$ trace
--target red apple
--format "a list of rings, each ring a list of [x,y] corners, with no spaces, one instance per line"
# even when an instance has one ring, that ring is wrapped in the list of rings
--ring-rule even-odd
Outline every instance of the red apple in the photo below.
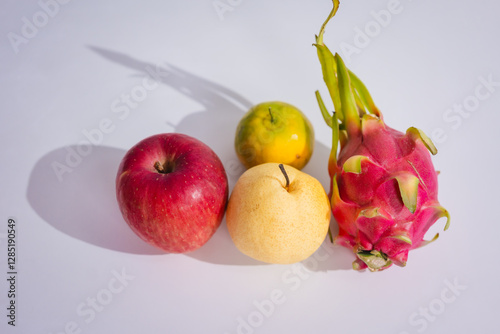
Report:
[[[176,253],[184,253],[198,249],[210,239],[220,225],[224,215],[228,199],[228,184],[226,172],[220,160],[210,147],[198,140],[183,134],[167,133],[152,136],[141,141],[128,151],[120,164],[116,180],[116,190],[118,203],[124,219],[135,233],[145,241],[167,252]]]

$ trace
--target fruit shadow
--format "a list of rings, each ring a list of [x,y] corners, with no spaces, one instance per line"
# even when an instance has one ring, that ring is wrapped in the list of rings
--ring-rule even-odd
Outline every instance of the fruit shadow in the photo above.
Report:
[[[202,106],[201,111],[193,112],[182,118],[176,125],[165,120],[165,132],[175,132],[187,134],[197,138],[212,148],[220,158],[226,169],[231,190],[238,179],[245,170],[244,166],[239,162],[234,149],[234,138],[237,125],[245,113],[255,104],[233,90],[184,70],[166,62],[159,64],[143,61],[122,53],[95,46],[88,46],[89,49],[103,58],[119,65],[135,71],[132,76],[153,80],[172,89]],[[331,148],[316,140],[315,145],[311,159],[303,171],[317,178],[328,192],[329,186],[329,179],[327,171],[327,163]],[[180,110],[169,111],[168,101],[165,102],[166,117]],[[307,111],[303,110],[306,115],[320,110]],[[313,91],[310,98],[315,99]],[[287,101],[293,105],[293,101]]]
[[[115,179],[117,168],[126,151],[114,147],[90,146],[68,146],[51,151],[38,160],[30,175],[27,191],[27,199],[31,206],[40,217],[58,230],[72,237],[97,246],[117,251],[139,254],[161,254],[160,251],[140,240],[124,222],[115,199]]]
[[[165,121],[166,131],[173,128],[175,132],[187,134],[195,137],[207,144],[217,153],[225,167],[228,177],[230,192],[245,169],[238,159],[235,153],[233,140],[237,125],[243,116],[255,103],[250,101],[240,94],[226,87],[165,62],[158,64],[137,59],[131,56],[115,51],[95,46],[87,46],[91,51],[112,62],[135,71],[134,76],[152,79],[179,93],[202,106],[202,110],[194,112],[183,118],[176,124]],[[200,249],[188,255],[202,261],[220,264],[262,264],[245,258],[238,257],[233,253],[236,249],[231,240],[224,220],[215,235]],[[313,176],[320,181],[324,188],[328,191],[330,182],[327,170],[327,164],[331,148],[316,140],[315,145],[311,159],[303,171]],[[336,252],[330,261],[319,263],[318,270],[330,270],[351,268],[352,254],[348,251],[332,245],[327,239],[323,245]],[[310,98],[315,99],[313,91]],[[164,110],[168,110],[167,102]],[[332,226],[334,232],[337,226]]]
[[[34,167],[31,174],[27,192],[28,200],[36,213],[56,229],[72,237],[97,246],[121,252],[150,255],[165,254],[139,239],[125,223],[119,211],[115,196],[115,175],[125,150],[102,146],[89,146],[91,152],[85,155],[80,154],[81,161],[71,156],[84,148],[76,146],[68,146],[59,148],[43,156]],[[166,63],[160,65],[137,60],[127,55],[97,47],[88,47],[93,51],[108,60],[136,71],[136,76],[151,78],[175,90],[203,106],[203,110],[190,114],[182,119],[175,126],[165,121],[165,132],[170,132],[173,126],[176,132],[194,136],[214,149],[221,159],[228,175],[230,191],[239,177],[245,170],[237,158],[233,146],[233,132],[242,116],[254,104],[232,90]],[[215,264],[234,265],[265,265],[244,255],[236,249],[230,237],[224,219],[220,227],[211,239],[201,249],[185,255],[198,260]],[[305,172],[317,178],[328,191],[329,183],[326,167],[330,149],[316,140],[313,156],[308,165],[304,168]],[[345,269],[350,266],[351,259],[340,255],[344,252],[335,250],[336,256],[328,261],[321,262],[312,269],[323,270]],[[59,163],[69,168],[58,177],[54,169]],[[67,162],[68,158],[71,162],[71,168]]]
[[[126,152],[125,150],[110,147],[90,146],[68,146],[51,151],[38,160],[31,173],[27,191],[27,199],[31,206],[40,217],[58,230],[74,238],[96,246],[116,251],[130,253],[146,255],[160,255],[166,253],[141,240],[128,226],[121,215],[115,196],[115,179],[119,164]],[[197,259],[220,264],[242,265],[261,264],[247,257],[238,251],[232,242],[224,221],[214,236],[200,249],[187,255]]]
[[[169,106],[169,101],[165,99],[165,132],[175,132],[190,135],[202,141],[214,150],[225,166],[231,188],[244,170],[237,157],[233,146],[233,142],[237,124],[244,114],[253,104],[243,96],[234,91],[214,82],[184,70],[166,62],[154,63],[137,59],[122,53],[94,46],[87,47],[94,53],[111,62],[132,71],[131,76],[143,79],[147,79],[158,83],[164,88],[170,89],[194,102],[200,106],[200,110],[189,113],[175,124],[171,123],[171,119],[180,119],[174,114],[184,112],[178,109],[174,110]],[[159,87],[153,94],[162,94]]]

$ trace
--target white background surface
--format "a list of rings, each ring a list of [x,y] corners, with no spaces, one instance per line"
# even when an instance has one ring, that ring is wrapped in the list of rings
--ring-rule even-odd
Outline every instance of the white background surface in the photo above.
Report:
[[[381,273],[355,272],[350,267],[354,255],[327,242],[313,258],[297,265],[264,265],[245,257],[233,246],[224,223],[213,238],[201,249],[189,255],[162,254],[138,239],[123,222],[114,198],[114,178],[121,156],[136,142],[155,133],[175,131],[195,136],[213,148],[225,164],[232,188],[241,172],[232,144],[236,124],[251,104],[278,99],[295,105],[306,113],[316,130],[315,153],[305,171],[319,179],[328,191],[327,162],[331,140],[329,129],[323,122],[313,94],[317,88],[328,98],[312,42],[332,6],[329,0],[299,1],[219,1],[233,9],[218,14],[213,1],[71,1],[51,8],[53,16],[40,14],[42,7],[35,1],[3,0],[0,6],[0,116],[0,270],[0,332],[7,333],[386,333],[497,333],[499,287],[496,243],[500,230],[495,211],[498,206],[498,135],[500,91],[500,49],[498,42],[500,4],[493,1],[461,1],[401,0],[386,25],[377,24],[372,12],[387,10],[395,1],[383,0],[343,1],[338,14],[327,27],[325,42],[333,52],[349,45],[357,48],[356,53],[341,53],[348,66],[366,83],[389,125],[402,131],[411,126],[419,127],[434,139],[439,151],[433,162],[440,172],[440,201],[452,214],[452,225],[435,243],[410,253],[407,268],[393,267]],[[9,216],[17,219],[17,327],[7,326],[7,270],[6,230]],[[155,87],[127,109],[121,100],[125,94],[139,93],[149,67],[157,74]],[[52,167],[54,162],[65,164],[71,149],[91,148],[91,152],[58,179]],[[82,146],[87,131],[95,134],[102,122],[111,124],[92,146]],[[273,294],[280,294],[279,303],[266,311],[258,311]],[[9,40],[9,32],[26,39],[15,47]],[[36,19],[40,27],[31,32],[22,26]],[[428,232],[430,236],[444,228],[443,219]],[[367,28],[372,36],[363,41],[358,32]],[[123,272],[128,278],[121,284],[113,278]],[[494,82],[488,88],[480,80]],[[92,299],[98,303],[93,312]]]

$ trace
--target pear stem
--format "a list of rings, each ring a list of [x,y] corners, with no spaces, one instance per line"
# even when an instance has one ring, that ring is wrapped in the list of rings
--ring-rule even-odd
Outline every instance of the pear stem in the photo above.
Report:
[[[284,176],[286,180],[286,187],[288,190],[289,184],[289,178],[286,172],[283,164],[279,164],[279,167]]]

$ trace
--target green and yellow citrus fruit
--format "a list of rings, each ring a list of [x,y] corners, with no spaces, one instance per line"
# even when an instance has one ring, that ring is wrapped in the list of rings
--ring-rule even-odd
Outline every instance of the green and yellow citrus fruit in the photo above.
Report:
[[[289,104],[282,102],[265,102],[252,107],[242,118],[237,127],[235,141],[235,149],[240,161],[248,168],[261,164],[270,162],[283,163],[301,169],[307,164],[313,152],[314,142],[314,131],[310,122],[300,110]]]

